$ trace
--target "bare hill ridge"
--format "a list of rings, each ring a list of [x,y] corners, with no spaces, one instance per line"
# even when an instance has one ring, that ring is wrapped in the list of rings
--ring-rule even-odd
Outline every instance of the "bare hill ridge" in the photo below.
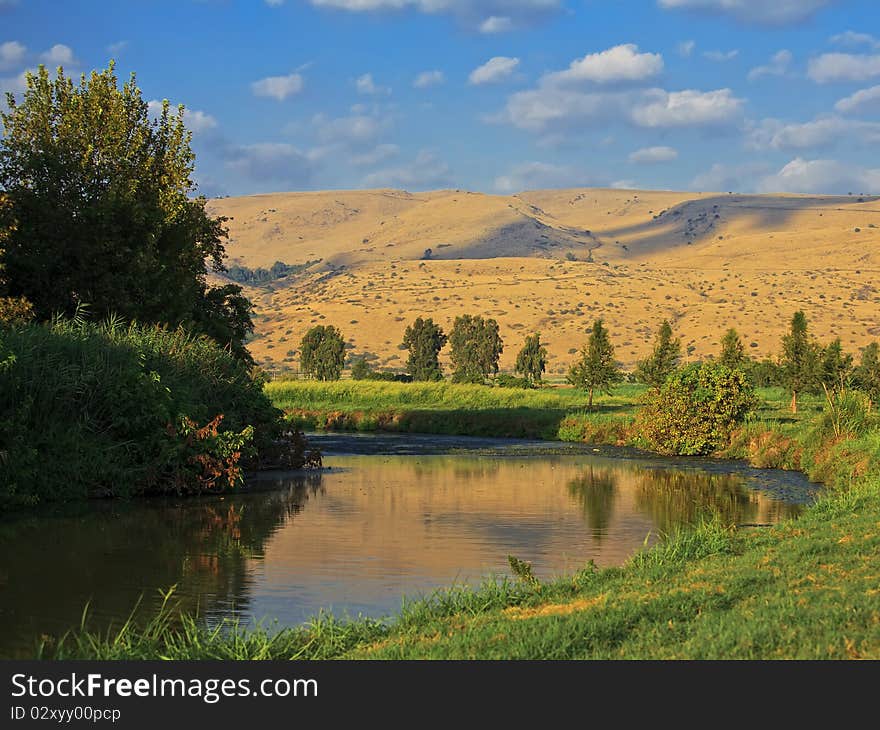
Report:
[[[668,317],[693,358],[716,352],[725,328],[736,326],[753,356],[774,355],[792,313],[802,307],[822,340],[838,336],[854,351],[880,336],[880,197],[849,196],[753,195],[595,189],[537,191],[505,196],[450,190],[419,193],[385,190],[273,194],[211,200],[210,212],[230,217],[229,262],[253,268],[321,260],[304,272],[249,291],[259,315],[252,350],[257,360],[269,366],[297,368],[297,346],[305,330],[316,323],[337,325],[357,352],[371,354],[377,366],[402,368],[407,354],[398,349],[406,325],[417,316],[431,316],[448,330],[457,315],[468,312],[497,318],[505,341],[502,368],[510,368],[525,335],[537,331],[549,345],[551,375],[564,373],[596,316],[605,318],[621,361],[628,367],[648,352],[658,324]]]

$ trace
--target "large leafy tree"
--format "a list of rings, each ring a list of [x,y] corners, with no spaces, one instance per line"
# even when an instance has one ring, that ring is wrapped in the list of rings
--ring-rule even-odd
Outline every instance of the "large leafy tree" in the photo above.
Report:
[[[443,377],[439,362],[439,353],[447,341],[447,337],[439,325],[435,324],[431,318],[423,319],[419,317],[411,325],[406,328],[402,345],[410,351],[406,369],[415,381],[441,381]]]
[[[77,84],[59,68],[54,79],[44,67],[28,75],[22,99],[7,95],[8,111],[1,113],[4,135],[0,144],[0,190],[7,203],[0,207],[0,229],[4,237],[2,259],[8,296],[28,298],[38,318],[45,319],[56,313],[71,314],[85,303],[96,317],[112,313],[128,319],[185,327],[209,335],[247,359],[243,338],[251,331],[250,304],[235,284],[212,288],[205,279],[209,269],[223,272],[225,219],[209,216],[204,197],[194,197],[194,156],[182,106],[173,111],[166,101],[156,119],[152,117],[133,76],[120,88],[112,61],[108,68],[82,77]]]
[[[523,376],[529,383],[534,384],[540,383],[546,368],[547,350],[541,343],[540,334],[536,333],[526,337],[524,345],[518,354],[515,365],[515,372]]]
[[[823,349],[821,357],[821,383],[828,391],[841,393],[850,383],[853,373],[853,356],[843,351],[841,339],[838,337]]]
[[[454,382],[483,383],[490,373],[494,374],[498,372],[498,361],[503,349],[503,343],[499,333],[498,323],[493,319],[485,319],[480,316],[463,315],[456,318],[449,339],[451,347],[451,359],[454,370],[453,377]]]
[[[303,374],[324,381],[339,380],[343,369],[345,345],[342,335],[335,327],[319,325],[310,329],[303,338],[301,342],[300,363]]]
[[[572,365],[567,377],[569,383],[579,388],[587,390],[589,394],[588,406],[592,409],[594,390],[609,394],[613,385],[623,380],[623,374],[614,359],[614,349],[602,320],[598,319],[594,323],[587,345],[582,349],[580,359]]]
[[[637,364],[636,374],[637,380],[658,389],[679,364],[681,357],[681,346],[680,339],[673,337],[672,329],[670,323],[664,320],[659,329],[652,354],[647,358]]]
[[[817,393],[820,387],[822,370],[821,347],[809,336],[807,320],[803,311],[797,311],[792,318],[789,333],[782,338],[783,352],[780,364],[781,380],[791,394],[791,412],[797,413],[798,395],[802,393]]]

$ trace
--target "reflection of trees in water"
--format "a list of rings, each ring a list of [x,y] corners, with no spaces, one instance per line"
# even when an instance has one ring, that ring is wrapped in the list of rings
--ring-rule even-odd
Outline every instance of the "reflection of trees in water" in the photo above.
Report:
[[[594,539],[599,540],[604,536],[613,514],[617,488],[615,475],[611,469],[600,469],[590,466],[580,475],[568,483],[568,491],[580,504],[587,522],[591,529]]]
[[[41,633],[58,634],[78,624],[84,606],[89,602],[92,628],[98,629],[124,621],[142,595],[144,614],[158,605],[158,590],[176,585],[175,599],[184,610],[205,613],[234,606],[236,613],[247,610],[249,580],[247,560],[261,556],[268,538],[289,519],[303,509],[309,497],[321,491],[321,473],[260,483],[278,488],[255,493],[172,500],[144,500],[127,503],[96,503],[55,512],[50,516],[30,516],[1,525],[0,536],[0,656],[7,656],[14,646],[26,650]]]
[[[656,469],[641,471],[635,493],[636,504],[641,510],[649,515],[660,530],[668,532],[681,525],[693,524],[703,517],[717,513],[726,524],[779,520],[777,519],[797,514],[799,508],[795,505],[772,503],[762,505],[757,494],[747,489],[742,478],[737,475]]]
[[[414,477],[418,479],[434,479],[437,474],[447,475],[452,474],[456,480],[476,480],[483,479],[497,475],[500,469],[500,460],[486,457],[482,458],[466,458],[459,456],[435,457],[419,459],[411,466]]]

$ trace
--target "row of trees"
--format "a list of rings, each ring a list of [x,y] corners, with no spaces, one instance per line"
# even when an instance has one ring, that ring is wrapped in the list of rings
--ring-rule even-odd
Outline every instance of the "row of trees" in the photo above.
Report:
[[[798,396],[805,393],[838,392],[850,386],[856,386],[865,392],[873,403],[880,398],[880,344],[871,342],[862,352],[860,365],[855,366],[852,355],[844,353],[839,337],[824,347],[809,335],[806,316],[800,311],[793,316],[789,331],[782,339],[782,352],[777,362],[771,363],[773,383],[785,386],[792,395],[791,409],[797,412]],[[444,379],[438,355],[449,342],[453,383],[483,383],[491,375],[496,375],[503,346],[497,321],[477,316],[463,315],[456,318],[449,336],[430,318],[418,318],[406,328],[402,344],[409,352],[406,368],[409,380],[438,381]],[[627,377],[615,358],[613,345],[602,319],[597,319],[578,358],[571,366],[567,378],[569,383],[588,392],[591,408],[595,392],[609,394],[613,386]],[[345,344],[341,333],[334,326],[315,326],[307,332],[301,343],[301,367],[304,374],[322,380],[339,380],[345,362]],[[680,366],[682,359],[681,340],[675,337],[670,322],[664,321],[659,328],[651,355],[638,363],[631,378],[658,390]],[[716,362],[731,371],[740,371],[755,385],[755,372],[764,377],[767,363],[758,363],[747,356],[741,337],[734,328],[724,334]],[[520,385],[534,386],[540,383],[546,367],[547,351],[537,333],[528,336],[515,361],[515,372],[521,377]],[[355,378],[369,377],[369,368],[362,357],[355,364]]]

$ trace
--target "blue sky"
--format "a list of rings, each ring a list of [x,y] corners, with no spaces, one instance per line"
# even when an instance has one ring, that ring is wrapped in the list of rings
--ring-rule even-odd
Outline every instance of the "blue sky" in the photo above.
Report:
[[[875,0],[137,0],[100,1],[0,0],[0,89],[21,92],[24,71],[43,63],[77,73],[103,67],[114,57],[121,78],[136,70],[145,99],[186,104],[197,157],[196,179],[205,195],[339,188],[392,187],[417,190],[452,187],[503,193],[543,187],[598,186],[757,192],[880,192],[880,4]]]

